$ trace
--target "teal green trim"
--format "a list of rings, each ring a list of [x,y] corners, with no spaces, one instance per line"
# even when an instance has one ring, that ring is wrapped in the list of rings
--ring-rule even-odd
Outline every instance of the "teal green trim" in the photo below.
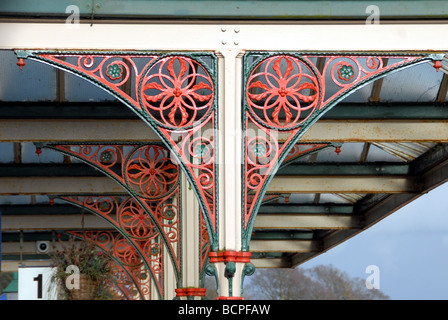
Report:
[[[436,60],[440,60],[444,56],[439,54],[419,54],[415,53],[406,55],[411,56],[419,57],[412,61],[401,64],[392,68],[387,69],[372,76],[366,78],[352,87],[348,90],[342,92],[327,103],[326,107],[322,109],[318,109],[305,121],[300,125],[301,129],[291,140],[277,160],[277,165],[272,171],[261,188],[260,198],[258,199],[251,216],[248,221],[246,229],[244,226],[244,221],[242,221],[242,251],[249,251],[249,244],[257,212],[261,204],[261,200],[266,192],[268,186],[277,172],[281,163],[283,162],[291,148],[295,145],[307,130],[328,111],[349,95],[368,84],[393,73],[424,62]],[[268,57],[277,55],[286,54],[294,56],[300,59],[303,59],[300,52],[291,53],[279,52],[249,52],[244,55],[243,66],[244,70],[243,88],[246,88],[246,83],[249,76],[253,69],[259,62]],[[354,53],[351,55],[377,55],[388,56],[396,55],[396,53],[390,53],[386,54],[378,53]],[[247,103],[246,99],[243,99],[244,108],[243,109],[243,121],[245,130]],[[317,74],[319,74],[315,67],[307,62],[307,65]],[[245,168],[242,177],[244,185],[246,182],[244,174]],[[242,198],[245,202],[246,197],[243,193]],[[319,55],[327,55],[327,53],[319,53]],[[243,153],[246,147],[244,143],[243,148]],[[312,55],[308,53],[305,55],[309,56]],[[246,167],[246,163],[244,163],[244,168]]]
[[[294,19],[319,20],[327,19],[338,20],[344,19],[355,20],[366,20],[372,12],[366,8],[370,5],[375,5],[380,9],[380,19],[438,19],[448,17],[448,2],[441,0],[430,0],[426,1],[408,0],[401,1],[387,0],[380,0],[373,2],[369,0],[354,1],[350,0],[328,1],[260,0],[245,1],[217,0],[195,0],[191,1],[173,0],[53,0],[44,1],[23,0],[19,1],[3,1],[0,5],[0,12],[2,16],[25,17],[49,17],[66,18],[71,14],[66,12],[66,8],[71,5],[78,6],[81,18],[90,19],[100,18],[121,19],[212,19],[277,19],[281,20]]]
[[[219,174],[218,161],[215,161],[215,211],[216,212],[215,219],[216,231],[210,218],[207,213],[209,208],[200,195],[200,191],[186,165],[179,157],[176,151],[169,141],[161,132],[158,128],[160,124],[156,122],[142,110],[135,108],[132,102],[126,97],[116,92],[93,77],[84,74],[80,71],[57,62],[42,57],[38,54],[58,54],[62,55],[66,54],[99,55],[111,54],[112,55],[134,55],[149,56],[153,55],[157,57],[140,74],[145,74],[155,64],[164,57],[176,55],[190,57],[198,61],[205,69],[209,74],[213,82],[214,89],[214,102],[207,116],[202,118],[206,120],[208,115],[216,110],[218,98],[217,71],[217,56],[212,52],[172,52],[168,53],[164,52],[144,51],[97,51],[91,50],[87,51],[53,50],[15,50],[17,57],[35,60],[74,74],[90,82],[96,86],[106,91],[124,104],[138,115],[149,127],[153,129],[162,141],[165,146],[171,151],[171,155],[175,158],[194,190],[204,215],[207,227],[209,233],[212,250],[217,250],[218,246],[218,206],[219,200],[217,196],[219,187],[217,182]],[[218,116],[215,114],[213,126],[215,142],[218,146],[218,136],[217,132]],[[217,148],[215,148],[215,159],[218,159],[219,155]],[[140,91],[143,79],[143,76],[141,80],[137,85]],[[205,62],[206,58],[210,59],[210,63]]]
[[[11,293],[18,292],[18,272],[13,272],[13,276],[12,280],[9,284],[3,291],[3,293]]]
[[[245,293],[244,292],[244,281],[246,276],[250,276],[254,274],[255,272],[255,266],[251,263],[246,263],[243,268],[241,278],[241,284],[240,282],[241,290],[241,294]]]

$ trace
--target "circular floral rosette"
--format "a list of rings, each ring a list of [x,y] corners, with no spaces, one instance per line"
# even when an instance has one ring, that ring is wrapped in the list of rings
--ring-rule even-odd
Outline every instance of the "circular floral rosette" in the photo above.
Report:
[[[177,205],[173,203],[169,203],[168,201],[161,201],[158,205],[156,209],[157,215],[161,222],[162,227],[164,228],[164,232],[169,242],[173,243],[177,242],[178,238],[178,232],[177,228],[179,220],[178,221],[179,213],[179,209]]]
[[[252,71],[248,78],[246,88],[246,99],[248,109],[257,121],[267,127],[282,130],[291,130],[297,128],[311,115],[318,105],[320,100],[320,91],[319,78],[311,64],[300,58],[289,55],[275,55],[267,58],[258,63]]]
[[[154,273],[159,273],[163,271],[163,266],[161,262],[163,253],[162,247],[160,243],[146,241],[144,244],[143,248],[143,252],[150,262],[151,268]]]
[[[122,155],[118,148],[115,146],[88,145],[87,145],[80,145],[78,152],[81,156],[86,158],[92,161],[96,161],[102,166],[106,168],[110,168],[117,164],[122,157]]]
[[[136,248],[132,247],[126,239],[121,239],[117,241],[116,240],[114,251],[116,257],[125,265],[130,267],[134,267],[141,266],[143,263],[139,254],[135,249]]]
[[[124,175],[127,185],[140,196],[151,199],[163,197],[169,193],[175,188],[179,178],[179,170],[178,166],[172,163],[167,149],[160,146],[152,145],[136,148],[128,157],[124,169]]]
[[[97,245],[102,248],[106,248],[110,247],[113,243],[115,239],[111,232],[101,231],[102,232],[92,233],[90,236],[95,243]]]
[[[188,148],[186,154],[189,154],[193,160],[191,163],[201,165],[208,165],[213,164],[214,160],[214,148],[213,141],[204,137],[196,137],[187,142]]]
[[[331,66],[331,77],[334,83],[338,86],[343,88],[355,82],[360,80],[360,78],[373,72],[377,70],[383,66],[383,60],[379,58],[373,57],[349,57],[339,58],[335,57],[331,59],[326,63]]]
[[[257,136],[247,140],[247,156],[248,164],[260,167],[261,166],[269,166],[272,162],[276,160],[278,156],[278,147],[274,141],[269,137]]]
[[[138,271],[138,275],[136,277],[139,281],[140,288],[142,292],[143,295],[149,295],[151,291],[151,276],[149,270],[145,269],[143,269]]]
[[[144,209],[133,199],[129,198],[128,200],[121,204],[118,217],[120,225],[126,231],[130,237],[137,239],[146,239],[154,237],[158,235],[158,231],[156,227]]]
[[[92,208],[97,212],[101,213],[103,216],[107,216],[112,214],[117,209],[118,205],[116,201],[113,197],[99,197],[95,198],[90,196],[86,196],[83,202],[83,206]]]
[[[151,66],[142,78],[139,87],[139,101],[146,111],[151,115],[153,120],[163,126],[171,129],[188,128],[200,122],[207,117],[213,105],[214,99],[214,87],[213,82],[206,68],[197,61],[191,58],[183,56],[168,56],[159,60]]]
[[[130,77],[130,69],[127,63],[121,59],[114,56],[90,55],[80,56],[78,58],[77,67],[84,70],[89,73],[96,75],[100,78],[112,84],[117,87],[124,85],[128,81]],[[133,64],[132,60],[126,59],[132,66]]]

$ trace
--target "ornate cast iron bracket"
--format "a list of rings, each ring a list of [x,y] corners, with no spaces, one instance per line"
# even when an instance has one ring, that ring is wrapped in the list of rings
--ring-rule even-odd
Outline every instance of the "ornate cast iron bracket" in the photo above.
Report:
[[[182,214],[180,204],[180,174],[179,167],[172,163],[168,149],[158,144],[118,144],[112,145],[90,144],[76,144],[49,143],[36,145],[40,148],[46,148],[60,152],[78,159],[99,170],[123,187],[124,191],[134,199],[127,201],[129,207],[134,208],[126,212],[137,212],[146,213],[147,220],[141,220],[142,223],[151,223],[158,232],[169,253],[176,271],[176,277],[180,281],[181,273],[181,264],[180,260],[181,252],[181,225]],[[122,205],[114,199],[110,198],[109,202],[104,201],[103,204],[109,204],[111,209]],[[84,201],[83,206],[91,205],[92,210],[95,203],[92,201],[93,205]],[[125,223],[121,221],[118,227],[122,228]],[[125,219],[131,217],[127,215]],[[111,205],[116,202],[115,206]]]
[[[388,54],[376,53],[332,54],[314,53],[247,52],[244,58],[244,87],[245,93],[243,115],[243,130],[245,137],[243,142],[244,158],[243,183],[245,188],[243,205],[245,206],[242,221],[243,229],[243,250],[249,250],[250,236],[258,209],[269,184],[279,167],[306,131],[326,112],[356,90],[386,75],[420,63],[431,61],[440,61],[444,55],[422,54]],[[251,197],[250,204],[247,200],[252,191]]]
[[[156,132],[170,152],[172,157],[185,173],[197,195],[209,233],[212,247],[217,246],[217,203],[215,195],[217,188],[217,141],[217,89],[217,67],[216,56],[210,52],[192,53],[176,53],[166,54],[158,52],[146,52],[136,51],[130,52],[76,51],[56,51],[17,50],[18,64],[22,69],[25,64],[24,59],[28,58],[48,64],[81,77],[110,93],[132,110]]]
[[[17,51],[19,68],[24,66],[24,58],[31,58],[76,74],[111,93],[137,114],[157,133],[185,173],[196,193],[209,234],[212,251],[210,257],[220,278],[225,276],[230,279],[241,278],[246,261],[230,261],[213,256],[218,250],[218,153],[223,150],[218,150],[217,57],[212,53],[173,53],[168,55],[155,52],[101,52],[89,51],[81,52],[59,51]],[[243,58],[242,70],[243,74],[242,85],[244,89],[242,101],[242,143],[238,142],[238,150],[243,154],[242,175],[241,246],[242,253],[249,251],[250,238],[256,216],[269,184],[281,165],[306,131],[328,111],[353,92],[364,86],[389,74],[423,62],[433,62],[437,71],[444,55],[421,53],[311,53],[289,52],[247,52]],[[225,59],[239,59],[242,52],[233,52]],[[239,79],[225,78],[225,83],[230,85]],[[240,69],[239,64],[229,63],[229,68]],[[233,102],[229,101],[225,107],[231,107]],[[227,292],[232,289],[229,281]],[[237,75],[239,71],[233,70],[233,75]],[[235,271],[230,262],[235,262]],[[124,90],[130,85],[131,91]],[[232,146],[227,139],[227,147]]]
[[[104,233],[89,239],[93,241],[97,244],[113,246],[113,256],[117,258],[123,265],[133,269],[138,269],[145,273],[153,279],[160,298],[164,298],[164,274],[163,243],[159,232],[146,213],[133,198],[125,196],[121,197],[117,196],[72,196],[63,195],[56,197],[64,201],[89,211],[108,222],[115,230],[119,232],[120,236],[112,236],[112,233]],[[86,231],[80,235],[93,235],[95,231]],[[149,295],[149,291],[145,289],[145,292],[140,292],[141,296]]]
[[[114,290],[117,296],[130,300],[151,300],[151,280],[150,273],[147,269],[143,267],[144,263],[136,254],[133,246],[126,238],[119,234],[109,231],[67,231],[67,233],[80,239],[84,239],[92,242],[97,247],[111,257],[113,262],[112,267],[114,271],[114,276],[113,281],[118,290]]]

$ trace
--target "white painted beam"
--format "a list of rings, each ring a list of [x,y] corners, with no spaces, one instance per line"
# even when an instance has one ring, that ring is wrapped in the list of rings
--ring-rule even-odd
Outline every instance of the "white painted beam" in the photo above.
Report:
[[[317,242],[312,240],[252,240],[250,243],[250,252],[289,252],[293,253],[306,252],[315,252],[319,251],[319,246]]]
[[[2,272],[13,272],[17,271],[19,267],[24,266],[31,266],[35,267],[40,266],[49,266],[50,264],[49,260],[45,259],[41,260],[35,260],[29,261],[25,260],[21,261],[15,260],[1,260],[1,268]],[[252,259],[251,261],[256,268],[289,268],[292,266],[283,259],[279,258],[262,258],[258,259]]]
[[[251,263],[258,269],[259,268],[289,268],[291,267],[290,263],[286,262],[284,259],[280,258],[260,258],[258,259],[251,259]]]
[[[448,120],[438,120],[434,121],[430,120],[321,120],[314,124],[304,135],[300,140],[302,141],[355,142],[410,142],[414,141],[425,142],[437,141],[444,142],[448,142]]]
[[[319,251],[319,244],[317,241],[309,240],[251,240],[250,252],[293,252],[297,253],[308,252],[315,252]],[[38,254],[37,247],[37,241],[26,241],[22,243],[18,242],[4,242],[2,246],[2,254],[6,255],[27,254]],[[60,245],[57,241],[54,245],[58,248]],[[50,241],[51,246],[53,245]]]
[[[78,215],[2,215],[2,231],[27,230],[44,230],[79,229],[83,227],[90,230],[95,229],[105,230],[106,229],[112,229],[112,225],[104,219],[92,214]]]
[[[276,176],[272,181],[268,187],[268,192],[275,193],[359,193],[363,194],[376,193],[411,193],[420,191],[420,186],[416,178],[405,176],[384,176],[380,177],[372,176]]]
[[[21,120],[2,120],[0,128],[0,142],[7,142],[11,141],[22,142],[31,142],[35,141],[42,142],[56,142],[54,141],[79,142],[130,141],[140,141],[145,142],[160,141],[160,139],[150,127],[141,120],[62,120],[40,119],[38,120],[25,119]]]
[[[127,192],[117,183],[107,177],[34,177],[14,178],[0,177],[0,195],[11,195],[20,194],[24,195],[39,194],[94,194],[112,194],[116,193],[123,194]]]
[[[59,214],[55,215],[2,215],[2,231],[25,230],[43,230],[76,229],[82,227],[82,221],[84,221],[84,227],[88,229],[110,229],[113,227],[107,221],[93,214],[77,215],[70,215]],[[312,214],[308,215],[302,214],[259,214],[256,219],[254,229],[343,229],[360,228],[362,224],[360,217],[351,215],[328,215]],[[188,234],[197,237],[196,233],[192,232],[188,232]],[[194,211],[185,211],[188,212],[196,212]]]
[[[251,23],[247,22],[237,23],[152,23],[112,24],[94,22],[75,25],[60,23],[15,23],[2,22],[0,26],[0,49],[22,48],[27,49],[75,49],[126,50],[212,50],[239,48],[246,50],[272,50],[329,51],[403,51],[418,51],[429,50],[443,52],[448,48],[448,39],[444,37],[432,37],[427,35],[448,34],[448,24],[381,24],[377,25],[355,24],[309,24],[287,23]]]
[[[37,120],[27,119],[3,119],[0,128],[0,142],[52,142],[56,141],[77,142],[103,142],[103,143],[120,141],[127,142],[148,142],[161,141],[156,133],[146,124],[141,120],[61,120],[41,119]],[[419,121],[403,120],[387,121],[357,120],[343,121],[321,120],[316,123],[301,137],[300,142],[314,142],[318,141],[341,142],[448,142],[448,120],[423,120]],[[280,141],[285,141],[287,133],[279,133],[278,137]]]
[[[21,267],[31,266],[34,267],[46,267],[50,266],[50,261],[47,259],[43,259],[41,260],[34,260],[30,261],[22,260],[24,261],[16,260],[2,260],[1,263],[1,268],[2,272],[17,272],[20,266]]]
[[[362,176],[276,176],[269,185],[268,192],[273,193],[412,193],[420,191],[420,185],[416,178],[403,176],[386,176],[382,177]],[[0,195],[8,195],[21,194],[25,195],[38,194],[110,194],[123,194],[127,191],[108,177],[23,177],[19,178],[11,177],[0,177]]]
[[[328,215],[312,214],[308,215],[302,214],[294,215],[296,214],[285,214],[277,213],[275,214],[258,214],[255,221],[254,228],[257,229],[343,229],[360,228],[362,225],[361,217],[352,215]]]

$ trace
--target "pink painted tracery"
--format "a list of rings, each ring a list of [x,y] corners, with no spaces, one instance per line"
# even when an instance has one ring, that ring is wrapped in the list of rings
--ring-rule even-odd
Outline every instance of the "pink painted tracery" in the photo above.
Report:
[[[181,128],[190,126],[199,121],[207,114],[213,105],[214,95],[213,81],[204,67],[194,60],[190,58],[182,56],[169,56],[161,59],[150,68],[144,79],[140,94],[142,98],[143,105],[148,113],[154,116],[160,124],[170,127]]]
[[[387,55],[383,56],[345,55],[328,55],[306,54],[302,55],[284,54],[273,54],[257,61],[251,69],[245,84],[245,161],[244,176],[245,200],[243,204],[245,208],[244,227],[248,226],[249,220],[255,216],[257,207],[261,202],[267,184],[280,166],[279,160],[286,161],[294,154],[299,155],[306,151],[293,151],[297,144],[297,140],[309,126],[316,115],[316,111],[321,111],[341,100],[348,94],[372,80],[388,72],[418,62],[426,57],[415,55]],[[340,152],[340,148],[336,147],[336,152]]]
[[[246,97],[249,109],[261,123],[269,127],[274,127],[280,129],[286,129],[293,128],[300,124],[308,117],[318,104],[320,96],[318,76],[314,74],[312,67],[295,57],[291,56],[274,56],[263,61],[249,76],[246,93]]]
[[[200,53],[212,62],[207,64],[194,55],[178,55],[174,54],[165,56],[160,53],[146,52],[88,52],[68,51],[40,51],[26,52],[32,57],[73,73],[87,79],[111,93],[122,101],[142,118],[161,136],[163,141],[177,159],[181,161],[190,181],[199,197],[201,206],[208,218],[207,223],[210,231],[217,233],[216,218],[216,203],[214,194],[216,189],[216,158],[214,137],[217,126],[216,109],[216,70],[214,54]],[[206,147],[190,149],[196,136],[207,125],[214,131],[207,137]],[[139,190],[150,195],[155,191],[156,184],[144,186],[144,180],[153,174],[149,170],[134,179],[134,185],[143,187]],[[212,155],[210,159],[206,154]]]

